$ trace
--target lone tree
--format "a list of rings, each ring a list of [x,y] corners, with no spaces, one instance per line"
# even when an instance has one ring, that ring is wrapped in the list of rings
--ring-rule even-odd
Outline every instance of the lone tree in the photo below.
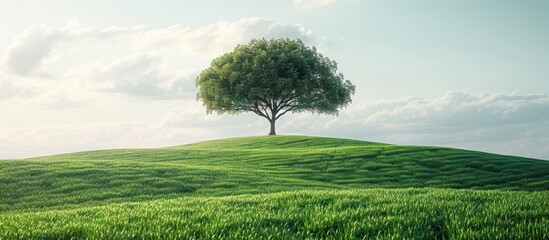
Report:
[[[275,128],[275,121],[288,112],[306,112],[336,115],[339,109],[351,103],[351,95],[354,94],[355,87],[349,80],[345,80],[343,74],[337,72],[337,63],[317,52],[315,48],[304,45],[301,40],[281,39],[254,39],[249,44],[239,45],[231,52],[225,54],[213,60],[209,68],[203,70],[196,79],[196,85],[199,89],[197,95],[197,100],[202,100],[208,114],[213,112],[235,114],[248,111],[253,112],[269,121],[271,126],[269,135],[276,135]]]

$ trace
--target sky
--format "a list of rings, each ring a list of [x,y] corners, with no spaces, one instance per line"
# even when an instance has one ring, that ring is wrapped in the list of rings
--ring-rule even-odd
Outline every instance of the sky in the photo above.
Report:
[[[339,71],[357,87],[352,103],[334,116],[307,114],[287,114],[277,122],[277,133],[348,138],[405,145],[429,145],[459,148],[545,159],[549,159],[549,22],[549,1],[471,0],[456,1],[436,0],[412,1],[310,0],[266,1],[170,1],[104,0],[86,1],[64,0],[38,1],[21,0],[2,3],[0,10],[0,151],[0,159],[13,159],[87,150],[122,148],[146,148],[170,146],[221,138],[268,134],[269,126],[266,120],[252,113],[233,115],[207,115],[202,103],[196,101],[195,78],[214,58],[256,38],[298,38],[338,63]]]

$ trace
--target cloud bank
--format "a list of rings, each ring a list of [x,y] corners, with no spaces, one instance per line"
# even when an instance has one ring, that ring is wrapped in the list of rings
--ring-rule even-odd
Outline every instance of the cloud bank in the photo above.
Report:
[[[207,67],[212,58],[231,50],[237,45],[246,43],[255,38],[298,38],[321,49],[325,47],[323,38],[316,37],[312,31],[300,25],[283,25],[272,20],[255,17],[231,22],[223,21],[208,25],[196,27],[187,27],[179,24],[163,28],[148,28],[144,26],[124,27],[81,27],[76,20],[69,21],[66,26],[56,27],[45,24],[36,24],[24,30],[3,52],[4,69],[0,71],[1,86],[0,101],[12,98],[18,98],[14,102],[41,107],[75,106],[85,101],[81,96],[86,96],[89,103],[95,98],[115,97],[146,98],[180,98],[191,97],[194,90],[194,80],[200,69]],[[50,100],[56,92],[60,94],[57,98],[63,98],[71,104],[59,104]],[[67,96],[65,92],[78,93],[74,96]],[[59,91],[58,86],[63,86],[64,91]]]
[[[322,116],[307,114],[290,115],[280,118],[277,131],[282,134],[317,135],[359,139],[409,145],[433,145],[455,147],[506,154],[527,156],[549,160],[549,96],[542,94],[529,94],[505,93],[473,95],[456,92],[450,92],[438,98],[428,99],[413,97],[392,100],[368,101],[358,101],[340,112],[339,116]],[[4,130],[0,131],[0,157],[19,157],[37,155],[33,153],[9,153],[14,149],[24,149],[30,145],[43,149],[39,154],[49,154],[57,152],[120,147],[149,147],[174,145],[218,138],[267,134],[269,125],[263,119],[252,114],[242,114],[237,116],[215,115],[206,115],[200,103],[188,102],[182,107],[174,108],[167,112],[161,121],[152,124],[144,123],[97,124],[61,126],[47,126],[35,128]]]
[[[428,99],[413,97],[395,100],[385,100],[370,102],[358,102],[343,110],[338,118],[315,120],[314,116],[299,116],[286,122],[284,126],[290,131],[296,133],[325,135],[354,138],[392,143],[412,145],[439,145],[479,150],[505,154],[521,155],[549,159],[549,97],[544,94],[531,94],[505,93],[473,95],[457,92],[450,92],[438,98]],[[290,127],[299,124],[305,126],[316,126],[302,129],[297,129]]]

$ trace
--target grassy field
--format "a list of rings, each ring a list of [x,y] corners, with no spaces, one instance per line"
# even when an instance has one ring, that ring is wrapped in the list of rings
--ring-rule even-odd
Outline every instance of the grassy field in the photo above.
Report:
[[[165,148],[93,151],[0,162],[0,239],[175,239],[202,238],[257,239],[318,238],[351,239],[360,238],[469,239],[473,238],[508,239],[549,239],[549,161],[438,147],[401,146],[341,139],[295,136],[266,136],[226,139]]]
[[[412,238],[419,239],[547,239],[549,235],[549,194],[541,192],[515,192],[429,189],[373,189],[359,190],[305,191],[220,197],[192,197],[131,203],[115,204],[98,207],[87,207],[70,210],[55,210],[26,213],[9,213],[1,216],[0,230],[6,239],[196,239],[202,238],[213,239],[223,238],[232,239],[315,239],[319,238],[336,239],[369,239],[373,238],[394,239]]]

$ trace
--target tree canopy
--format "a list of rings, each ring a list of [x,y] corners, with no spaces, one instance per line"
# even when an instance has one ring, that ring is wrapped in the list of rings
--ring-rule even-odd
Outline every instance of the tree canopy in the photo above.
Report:
[[[235,114],[249,111],[267,119],[271,125],[270,135],[275,135],[275,121],[288,112],[308,112],[322,114],[337,114],[339,109],[351,103],[351,95],[354,94],[355,86],[341,74],[337,70],[337,63],[317,52],[316,48],[306,46],[301,40],[283,39],[255,39],[244,45],[239,45],[231,52],[222,55],[212,61],[210,67],[202,71],[196,79],[196,85],[199,89],[197,95],[197,99],[202,101],[208,113],[213,112]]]

